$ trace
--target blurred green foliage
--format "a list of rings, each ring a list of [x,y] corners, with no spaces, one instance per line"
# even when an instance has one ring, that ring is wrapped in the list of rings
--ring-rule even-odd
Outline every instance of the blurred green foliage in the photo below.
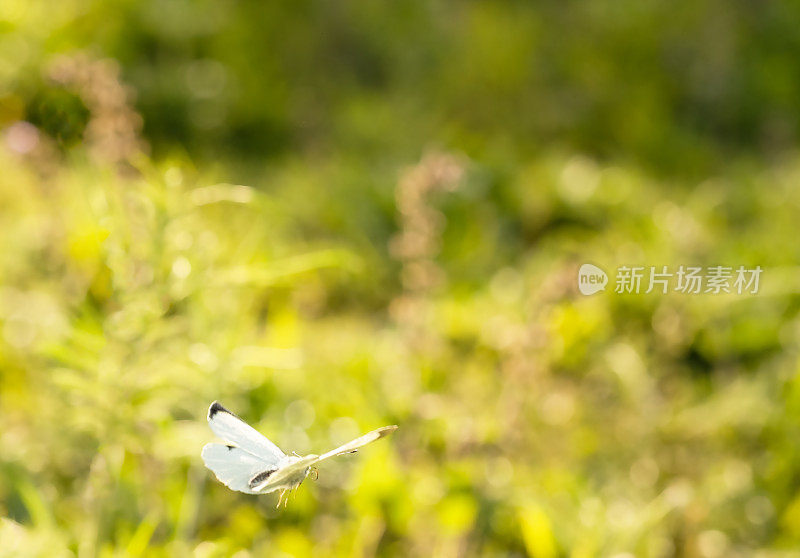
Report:
[[[800,208],[798,10],[794,3],[702,2],[309,2],[101,1],[52,3],[6,0],[0,4],[0,495],[0,556],[304,556],[308,555],[658,557],[793,556],[800,543],[799,247],[793,236]],[[318,482],[305,482],[286,510],[274,510],[275,498],[231,493],[205,469],[198,453],[213,437],[205,423],[206,407],[217,398],[289,452],[318,452],[385,423],[401,425],[393,436],[322,468]],[[577,293],[577,269],[590,261],[612,273],[619,265],[760,265],[764,270],[758,295],[602,294],[586,297]]]
[[[135,87],[147,135],[157,153],[170,153],[178,146],[204,158],[252,156],[273,159],[304,153],[316,156],[331,154],[407,161],[432,142],[474,157],[526,156],[554,145],[608,159],[632,160],[666,174],[702,175],[719,169],[731,154],[770,154],[793,146],[798,137],[800,100],[800,40],[796,31],[800,8],[793,2],[700,1],[498,2],[388,2],[312,0],[267,3],[236,1],[222,4],[204,0],[96,0],[53,3],[6,0],[3,7],[3,36],[0,55],[10,61],[0,72],[8,81],[5,93],[21,98],[27,114],[48,112],[38,105],[53,102],[35,73],[15,71],[37,67],[45,56],[86,47],[121,61],[125,80]],[[59,129],[62,119],[49,119],[46,126]]]

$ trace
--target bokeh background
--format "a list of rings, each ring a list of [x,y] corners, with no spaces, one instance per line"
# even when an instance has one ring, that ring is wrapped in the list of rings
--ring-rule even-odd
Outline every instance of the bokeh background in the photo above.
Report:
[[[0,556],[290,556],[779,557],[800,555],[800,274],[797,229],[800,207],[800,7],[792,2],[652,1],[417,1],[2,0],[0,15]],[[217,398],[288,451],[318,452],[385,423],[401,425],[393,436],[322,468],[318,482],[306,481],[285,510],[275,510],[275,496],[249,496],[228,491],[203,467],[199,449],[214,438],[204,422],[207,405]],[[586,261],[612,272],[620,265],[763,267],[758,295],[577,293],[577,269]]]

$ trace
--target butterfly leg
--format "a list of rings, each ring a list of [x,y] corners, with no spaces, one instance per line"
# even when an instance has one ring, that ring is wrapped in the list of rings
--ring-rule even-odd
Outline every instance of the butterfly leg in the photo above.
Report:
[[[286,490],[281,490],[279,495],[279,499],[277,505],[276,504],[276,508],[277,510],[280,506],[284,496],[284,492],[285,494]]]

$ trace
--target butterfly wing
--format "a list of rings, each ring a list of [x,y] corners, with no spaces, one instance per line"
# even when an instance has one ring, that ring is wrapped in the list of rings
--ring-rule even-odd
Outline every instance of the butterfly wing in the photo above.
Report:
[[[236,446],[260,460],[265,469],[276,467],[288,457],[273,443],[216,401],[211,404],[208,413],[208,420],[211,430],[218,436],[227,442]]]
[[[269,440],[221,405],[216,401],[211,404],[208,413],[208,420],[211,430],[230,445],[208,444],[202,449],[202,457],[207,467],[214,472],[217,478],[231,489],[250,494],[268,493],[274,490],[297,487],[307,475],[309,467],[318,462],[341,454],[350,453],[367,444],[387,435],[397,429],[397,426],[388,426],[377,429],[320,456],[310,455],[303,457],[289,457]]]
[[[392,425],[379,428],[349,442],[326,453],[319,456],[318,461],[322,461],[329,458],[348,453],[355,452],[358,448],[384,437],[397,429],[397,425]]]
[[[354,452],[359,448],[383,437],[396,430],[398,426],[394,425],[380,428],[366,434],[352,441],[322,455],[316,455],[312,454],[301,457],[287,457],[286,461],[276,470],[263,473],[259,473],[249,480],[249,488],[259,493],[266,493],[276,490],[296,487],[304,480],[310,467],[323,460],[340,455]]]
[[[250,480],[255,476],[261,474],[265,471],[274,471],[276,467],[238,447],[211,443],[204,446],[201,454],[206,466],[214,473],[218,480],[233,490],[251,494],[257,494],[250,486]]]

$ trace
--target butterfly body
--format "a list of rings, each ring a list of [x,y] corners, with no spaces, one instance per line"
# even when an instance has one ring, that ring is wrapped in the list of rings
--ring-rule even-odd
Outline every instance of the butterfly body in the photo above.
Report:
[[[287,460],[276,470],[267,476],[263,474],[260,479],[258,474],[250,480],[250,487],[258,493],[268,493],[277,490],[291,490],[297,488],[305,479],[309,474],[311,469],[311,465],[305,463],[311,463],[316,462],[317,455],[312,454],[304,457],[288,456]]]
[[[209,406],[208,417],[209,425],[214,433],[227,442],[227,445],[212,443],[205,445],[201,454],[206,465],[222,483],[234,490],[250,494],[264,494],[280,490],[282,499],[285,492],[297,488],[311,472],[313,466],[321,461],[340,455],[355,452],[358,448],[393,432],[398,426],[387,426],[373,431],[322,455],[310,454],[305,456],[287,455],[269,440],[216,401]]]

